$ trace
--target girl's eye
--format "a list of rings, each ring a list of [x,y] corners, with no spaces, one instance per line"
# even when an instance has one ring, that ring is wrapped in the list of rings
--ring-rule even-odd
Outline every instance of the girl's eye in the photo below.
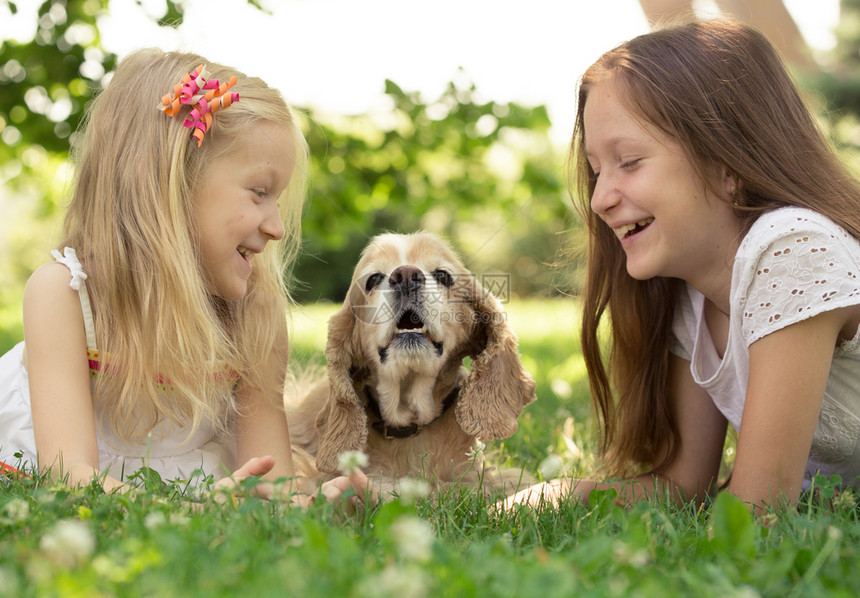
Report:
[[[621,163],[621,168],[626,169],[632,168],[636,166],[640,161],[642,159],[632,159],[634,160],[629,160]]]
[[[365,288],[366,292],[370,292],[385,280],[385,275],[378,272],[373,274],[368,277],[365,283]]]
[[[438,283],[448,288],[452,287],[454,282],[452,275],[448,272],[444,270],[440,269],[435,269],[432,274]]]

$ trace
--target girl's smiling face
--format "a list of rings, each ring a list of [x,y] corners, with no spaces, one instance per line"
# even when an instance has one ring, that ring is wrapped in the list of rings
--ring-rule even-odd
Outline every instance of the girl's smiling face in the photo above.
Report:
[[[735,183],[724,170],[716,173],[713,188],[725,190],[725,198],[716,197],[696,172],[676,140],[626,108],[623,93],[615,82],[609,79],[594,85],[589,91],[584,109],[584,125],[586,156],[596,178],[590,207],[614,232],[626,254],[628,274],[641,281],[657,276],[682,278],[707,295],[709,285],[716,280],[725,280],[726,268],[729,274],[742,229],[740,219],[736,217],[730,203],[723,199],[731,197],[730,186]]]
[[[234,143],[230,150],[214,158],[204,169],[195,199],[196,222],[199,239],[199,258],[210,292],[227,300],[240,300],[246,293],[254,256],[262,252],[268,242],[280,240],[285,232],[278,205],[279,197],[287,186],[293,173],[295,158],[294,142],[287,128],[263,120],[248,128],[243,138]]]

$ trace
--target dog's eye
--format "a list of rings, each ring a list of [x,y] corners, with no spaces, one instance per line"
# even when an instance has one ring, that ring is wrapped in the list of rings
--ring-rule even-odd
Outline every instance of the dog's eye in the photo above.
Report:
[[[365,291],[369,292],[379,285],[385,280],[385,275],[381,273],[374,273],[367,278],[365,285]]]
[[[432,274],[438,283],[444,286],[449,288],[453,285],[454,281],[452,275],[448,272],[444,270],[440,269],[435,269]]]

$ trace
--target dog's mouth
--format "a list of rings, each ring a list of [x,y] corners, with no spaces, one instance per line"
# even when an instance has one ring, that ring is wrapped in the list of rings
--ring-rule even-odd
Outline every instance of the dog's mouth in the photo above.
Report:
[[[426,324],[420,315],[412,309],[406,309],[401,315],[397,322],[396,329],[396,334],[411,333],[417,333],[426,334]]]
[[[410,352],[431,349],[440,357],[443,352],[443,342],[435,341],[429,334],[425,320],[419,312],[408,307],[400,313],[396,321],[394,333],[388,346],[380,349],[379,353],[383,363],[387,359],[389,349]]]

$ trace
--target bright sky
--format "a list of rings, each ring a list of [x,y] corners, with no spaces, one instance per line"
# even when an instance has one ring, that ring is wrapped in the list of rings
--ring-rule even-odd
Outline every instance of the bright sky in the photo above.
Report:
[[[290,103],[338,113],[358,113],[386,106],[381,101],[385,78],[391,79],[407,91],[420,91],[427,100],[438,96],[447,82],[461,75],[474,82],[485,99],[547,105],[554,123],[553,137],[564,142],[572,129],[576,80],[583,70],[604,51],[648,28],[637,0],[518,0],[262,0],[273,9],[271,17],[248,6],[245,0],[190,0],[184,22],[177,31],[161,30],[145,17],[146,6],[157,13],[160,0],[143,0],[143,10],[132,0],[110,0],[111,14],[100,27],[105,47],[121,56],[136,48],[146,46],[190,50],[262,78],[280,89]],[[810,45],[823,50],[833,45],[832,29],[838,21],[838,0],[784,0]],[[32,35],[33,14],[25,6],[18,19],[0,13],[0,38]],[[695,4],[702,14],[716,13],[713,2],[700,0]]]

